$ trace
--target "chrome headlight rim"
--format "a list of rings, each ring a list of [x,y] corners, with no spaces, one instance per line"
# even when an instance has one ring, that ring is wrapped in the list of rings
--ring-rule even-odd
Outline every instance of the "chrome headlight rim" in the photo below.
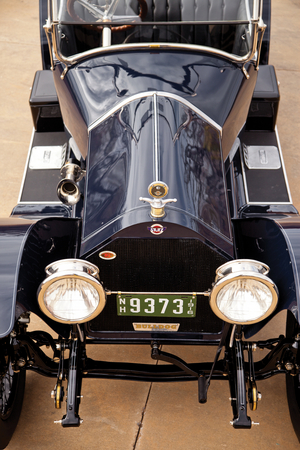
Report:
[[[231,274],[236,274],[234,275],[240,274],[245,275],[245,273],[253,274],[257,275],[259,274],[267,276],[270,270],[269,266],[267,264],[251,259],[236,259],[227,262],[220,266],[216,270],[216,282],[220,279],[228,276]],[[268,276],[267,278],[269,281],[270,279]]]
[[[261,322],[272,314],[276,309],[278,302],[278,289],[274,282],[266,275],[269,271],[269,267],[265,264],[254,260],[233,260],[235,261],[230,261],[219,267],[216,271],[217,274],[215,283],[211,291],[209,300],[212,311],[222,320],[228,323],[240,325],[249,325]],[[272,296],[271,304],[264,314],[253,320],[234,320],[226,316],[219,308],[217,304],[218,294],[225,286],[234,281],[243,280],[254,280],[263,284],[268,288]],[[237,264],[245,264],[249,263],[249,268],[255,266],[261,269],[262,272],[253,270],[238,271],[234,270],[230,273],[224,275],[224,272],[232,265]]]
[[[100,314],[104,308],[106,303],[106,294],[104,288],[98,280],[98,268],[93,264],[83,260],[72,259],[56,261],[53,263],[48,265],[45,269],[47,276],[43,282],[40,285],[37,292],[38,303],[41,310],[46,316],[57,322],[67,324],[77,324],[89,322]],[[44,301],[44,296],[48,288],[54,283],[60,280],[67,280],[65,279],[76,280],[81,280],[89,284],[97,291],[99,298],[99,302],[94,312],[80,319],[63,319],[53,314],[47,307]],[[74,268],[74,262],[78,266],[78,270]],[[64,270],[60,270],[62,266]],[[68,264],[70,268],[67,268]]]
[[[45,271],[47,276],[50,276],[59,272],[68,272],[77,274],[86,273],[97,279],[99,278],[99,270],[97,266],[92,263],[88,261],[83,260],[74,258],[70,258],[68,259],[64,259],[58,260],[46,266]]]

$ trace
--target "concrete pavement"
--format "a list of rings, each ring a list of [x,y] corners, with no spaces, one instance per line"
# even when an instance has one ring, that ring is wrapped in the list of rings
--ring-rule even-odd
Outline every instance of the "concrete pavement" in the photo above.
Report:
[[[259,383],[258,387],[263,396],[256,413],[248,412],[252,419],[261,424],[249,430],[235,430],[229,425],[232,415],[229,400],[229,389],[226,382],[211,382],[207,405],[200,405],[197,400],[197,383],[156,384],[107,380],[84,381],[80,414],[84,422],[78,429],[64,429],[52,423],[64,414],[64,410],[55,410],[50,395],[55,381],[28,372],[23,411],[16,432],[9,446],[9,450],[83,449],[122,450],[185,449],[194,450],[237,449],[242,448],[270,450],[276,449],[293,450],[300,449],[290,422],[285,393],[285,377],[276,377]],[[0,0],[0,53],[1,57],[0,80],[0,153],[1,157],[0,198],[1,217],[7,217],[17,201],[32,130],[32,121],[28,103],[30,87],[36,70],[41,69],[39,41],[38,2],[30,0]],[[300,192],[299,188],[300,158],[299,153],[300,117],[299,80],[300,66],[299,53],[300,0],[274,0],[272,15],[271,63],[275,65],[280,83],[281,97],[278,126],[288,177],[295,206],[300,210]],[[111,345],[93,349],[99,358],[115,360],[150,362],[150,350],[140,346],[115,348]],[[176,347],[175,353],[192,362],[212,357],[205,354],[215,351],[192,347]],[[272,325],[275,335],[284,330],[284,313]],[[34,322],[37,327],[40,319],[35,318]],[[265,329],[261,336],[269,336]]]

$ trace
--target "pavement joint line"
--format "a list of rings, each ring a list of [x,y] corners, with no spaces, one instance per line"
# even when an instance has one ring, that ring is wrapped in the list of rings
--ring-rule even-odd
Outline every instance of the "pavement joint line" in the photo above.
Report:
[[[299,73],[300,71],[300,69],[292,69],[280,68],[276,67],[276,72],[280,71],[291,72]]]
[[[142,410],[141,419],[138,423],[138,429],[135,441],[133,446],[133,450],[136,450],[142,427],[143,427],[143,424],[144,418],[149,400],[151,392],[153,386],[153,382],[151,382],[145,403],[144,407]],[[157,366],[159,361],[157,359],[156,364]]]
[[[13,41],[15,40],[11,40],[8,38],[4,38],[4,39],[0,37],[0,43],[6,43],[10,45],[12,44],[16,44],[27,45],[36,46],[36,43],[32,41],[25,41],[19,40]]]
[[[143,426],[143,422],[146,411],[146,410],[150,396],[153,384],[153,382],[151,382],[144,407],[142,410],[141,419],[139,423],[138,421],[138,429],[135,441],[133,446],[133,450],[136,450],[137,446],[136,448],[139,439],[141,430]],[[156,366],[158,362],[157,360],[156,364]]]

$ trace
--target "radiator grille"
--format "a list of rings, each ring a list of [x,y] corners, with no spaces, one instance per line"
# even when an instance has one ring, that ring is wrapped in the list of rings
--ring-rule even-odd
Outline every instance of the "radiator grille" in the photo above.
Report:
[[[215,270],[227,260],[207,245],[196,239],[118,239],[101,249],[116,252],[117,258],[108,261],[99,259],[99,250],[88,259],[99,267],[101,280],[105,288],[114,291],[145,292],[184,292],[205,291],[210,288],[215,276]],[[223,324],[212,312],[208,303],[208,297],[198,296],[197,303],[197,314],[195,318],[189,319],[180,318],[180,331],[191,332],[219,332]],[[132,331],[134,318],[117,316],[116,305],[116,299],[113,295],[108,297],[107,305],[101,314],[90,323],[90,330],[95,331]],[[174,322],[174,319],[142,317],[142,322]]]

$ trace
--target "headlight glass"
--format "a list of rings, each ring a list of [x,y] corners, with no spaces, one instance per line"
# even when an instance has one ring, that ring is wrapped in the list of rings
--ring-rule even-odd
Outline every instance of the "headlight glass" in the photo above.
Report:
[[[45,292],[44,297],[44,302],[46,307],[53,316],[60,320],[81,321],[90,316],[94,312],[98,305],[100,299],[97,290],[89,283],[81,279],[65,278],[60,279],[60,280],[53,282]]]
[[[236,260],[225,264],[217,269],[216,281],[211,292],[210,299],[210,305],[215,314],[223,320],[230,323],[243,324],[249,324],[258,322],[266,318],[275,310],[278,300],[278,293],[275,285],[270,278],[266,275],[269,271],[268,266],[257,261],[249,260]]]
[[[221,289],[217,295],[216,301],[218,309],[231,321],[244,322],[255,321],[265,314],[266,311],[271,307],[272,301],[272,294],[268,287],[259,281],[251,279],[239,279],[241,280],[236,280],[229,283]]]
[[[81,323],[90,320],[100,313],[105,305],[105,293],[101,284],[98,280],[98,268],[92,264],[85,261],[71,259],[58,261],[45,268],[48,277],[41,283],[38,292],[38,300],[41,310],[48,316],[54,320],[65,323]]]

